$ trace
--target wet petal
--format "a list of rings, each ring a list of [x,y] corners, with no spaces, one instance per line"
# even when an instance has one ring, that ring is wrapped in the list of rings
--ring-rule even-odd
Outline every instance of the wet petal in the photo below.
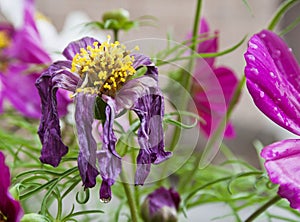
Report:
[[[262,151],[261,156],[266,160],[265,165],[266,168],[271,181],[276,184],[280,185],[278,193],[281,197],[286,198],[289,200],[291,207],[300,210],[300,170],[300,140],[292,139],[274,143],[266,147]]]
[[[121,171],[122,170],[121,159],[112,154],[107,150],[102,150],[97,152],[98,163],[99,163],[100,174],[102,178],[102,182],[100,190],[100,199],[104,202],[109,201],[111,198],[111,187],[115,182]]]
[[[10,174],[9,169],[5,164],[5,158],[2,152],[0,152],[0,195],[1,199],[0,204],[0,212],[1,212],[7,217],[7,221],[15,222],[19,222],[22,216],[23,216],[23,212],[21,208],[21,206],[19,202],[13,199],[13,198],[9,192],[10,180]]]
[[[76,41],[71,42],[68,46],[64,49],[63,54],[68,60],[72,61],[74,56],[78,53],[80,53],[80,49],[82,48],[86,49],[87,46],[92,46],[94,42],[99,42],[99,41],[93,38],[89,37],[85,37],[81,39]]]
[[[67,89],[71,89],[75,88],[80,80],[78,76],[76,76],[69,72],[64,70],[64,68],[59,69],[58,62],[53,66],[52,66],[41,75],[36,82],[36,86],[38,89],[41,98],[42,106],[42,116],[38,132],[40,139],[42,143],[42,148],[40,160],[44,163],[47,163],[53,166],[57,166],[63,156],[67,153],[68,149],[62,142],[59,122],[59,118],[57,110],[56,92],[59,87]],[[60,63],[64,65],[70,64],[62,62]]]
[[[78,158],[78,166],[83,183],[86,188],[95,186],[96,182],[96,178],[99,173],[96,166],[96,158],[97,144],[92,134],[92,126],[94,119],[94,110],[95,100],[97,95],[93,95],[89,94],[80,93],[76,95],[75,104],[75,119],[78,138],[80,152]]]
[[[161,93],[158,88],[150,88],[149,94],[142,97],[137,100],[132,110],[135,111],[139,118],[141,123],[140,127],[138,131],[138,139],[140,147],[140,151],[137,160],[137,164],[138,164],[136,173],[135,184],[139,185],[143,184],[150,171],[150,164],[152,163],[157,164],[169,158],[173,154],[170,152],[166,152],[164,149],[164,134],[162,124],[164,113],[164,104],[163,97]]]
[[[300,124],[299,120],[300,114],[300,69],[296,59],[284,41],[274,33],[270,31],[264,30],[259,33],[254,35],[249,41],[248,45],[248,49],[245,55],[246,64],[245,71],[248,89],[257,107],[267,116],[273,121],[284,128],[300,136]]]

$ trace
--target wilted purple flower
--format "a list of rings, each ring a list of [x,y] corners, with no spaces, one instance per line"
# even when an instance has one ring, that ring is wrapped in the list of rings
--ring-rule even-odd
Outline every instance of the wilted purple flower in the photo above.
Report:
[[[195,70],[193,76],[196,81],[193,81],[193,89],[192,93],[195,104],[199,114],[205,121],[205,123],[200,123],[200,127],[205,134],[205,135],[210,136],[217,128],[226,112],[227,107],[230,102],[237,85],[238,80],[234,73],[230,68],[223,66],[216,67],[215,62],[215,58],[205,58],[203,59],[197,59]],[[211,37],[209,26],[205,19],[201,18],[199,34],[203,39],[208,38],[197,45],[197,53],[216,53],[218,50],[218,32],[214,33],[215,37]],[[231,138],[235,136],[235,132],[231,123],[228,123],[224,133],[224,137]],[[221,93],[226,101],[223,101],[220,98]]]
[[[42,118],[38,132],[43,146],[40,161],[57,167],[63,155],[67,153],[68,149],[62,142],[56,104],[56,89],[61,88],[72,91],[75,99],[75,118],[80,150],[78,158],[78,167],[85,187],[93,187],[96,182],[96,176],[100,173],[103,180],[100,191],[100,198],[104,201],[111,199],[111,187],[121,171],[121,158],[115,150],[116,138],[113,129],[114,118],[125,109],[130,109],[136,112],[141,122],[138,132],[138,140],[141,148],[137,160],[137,168],[135,180],[136,185],[143,184],[150,170],[150,165],[159,163],[170,157],[171,153],[164,150],[164,144],[162,123],[164,112],[164,99],[158,86],[158,70],[148,57],[140,54],[132,54],[120,42],[109,43],[109,41],[101,43],[94,38],[86,37],[69,44],[63,52],[67,60],[53,63],[41,76],[36,82],[42,101]],[[97,152],[97,144],[92,135],[92,125],[95,117],[103,121],[102,144],[102,149]],[[134,74],[142,65],[148,68],[143,76],[135,78]],[[99,173],[96,165],[97,159],[99,164]]]
[[[13,199],[13,198],[9,192],[10,180],[10,174],[9,169],[5,164],[5,158],[2,152],[0,150],[0,195],[1,199],[0,204],[0,221],[19,222],[22,216],[23,216],[23,212],[21,206],[19,202]]]
[[[274,33],[268,30],[264,30],[250,38],[248,45],[248,49],[245,55],[246,63],[245,72],[247,80],[247,87],[256,105],[266,116],[279,125],[291,132],[300,135],[300,68],[295,57],[284,41]],[[300,210],[300,166],[299,162],[300,158],[300,139],[290,139],[274,143],[263,148],[261,155],[266,161],[265,166],[272,182],[280,185],[278,193],[280,196],[289,200],[291,207]]]
[[[141,209],[142,211],[142,217],[145,222],[154,222],[158,221],[163,222],[176,222],[177,220],[177,213],[179,208],[180,198],[179,194],[173,189],[172,188],[168,189],[161,187],[156,190],[150,194],[148,195],[143,204]]]
[[[0,23],[0,79],[1,83],[0,92],[0,111],[2,111],[2,102],[7,99],[17,110],[27,117],[36,118],[40,118],[41,114],[40,101],[38,93],[34,85],[36,80],[40,76],[40,71],[31,69],[33,65],[38,65],[42,67],[52,62],[48,54],[43,47],[34,19],[35,12],[33,0],[24,0],[24,18],[22,27],[17,29],[8,23]],[[59,108],[59,114],[67,114],[66,105],[70,102],[65,92],[59,92],[58,99],[60,101]]]

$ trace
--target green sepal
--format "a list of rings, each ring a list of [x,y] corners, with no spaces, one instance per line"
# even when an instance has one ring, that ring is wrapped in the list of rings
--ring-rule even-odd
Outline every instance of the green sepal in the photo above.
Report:
[[[103,121],[101,122],[105,122],[106,118],[105,114],[105,110],[107,105],[98,95],[96,98],[94,109],[94,118]]]

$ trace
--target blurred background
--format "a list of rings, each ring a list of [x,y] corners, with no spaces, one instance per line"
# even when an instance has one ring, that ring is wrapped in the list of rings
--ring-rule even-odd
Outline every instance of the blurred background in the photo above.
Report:
[[[185,1],[177,0],[146,0],[142,1],[134,0],[91,0],[87,1],[75,0],[54,0],[48,1],[40,0],[36,0],[37,8],[47,17],[52,21],[59,31],[63,29],[65,21],[70,13],[74,11],[80,11],[88,15],[91,20],[100,20],[104,12],[118,8],[123,8],[128,10],[132,19],[147,15],[153,16],[157,19],[156,26],[145,26],[132,30],[127,33],[122,32],[120,35],[120,41],[129,41],[148,38],[165,39],[168,32],[175,41],[181,42],[186,39],[187,34],[192,31],[194,13],[196,5],[196,1],[190,0]],[[208,21],[212,31],[218,30],[220,35],[219,41],[220,51],[233,46],[238,42],[246,35],[250,36],[264,28],[266,28],[281,1],[279,0],[253,0],[249,1],[249,9],[242,0],[209,0],[203,1],[202,14]],[[257,154],[253,146],[253,140],[259,140],[264,144],[268,144],[282,138],[289,138],[293,136],[270,121],[255,107],[246,89],[245,89],[232,115],[232,120],[236,129],[237,135],[235,139],[225,142],[235,151],[236,155],[242,155],[247,161],[257,160]],[[243,45],[233,52],[217,59],[217,63],[230,67],[235,71],[239,78],[243,75],[243,70],[245,64],[243,54],[246,49],[246,42]],[[300,53],[299,36],[300,32],[299,26],[284,37],[299,59]],[[281,26],[285,26],[295,19],[300,9],[299,4],[284,16]],[[149,54],[153,53],[157,49],[152,48],[162,49],[159,43],[155,46],[140,48],[143,52]],[[104,36],[112,33],[103,33]]]

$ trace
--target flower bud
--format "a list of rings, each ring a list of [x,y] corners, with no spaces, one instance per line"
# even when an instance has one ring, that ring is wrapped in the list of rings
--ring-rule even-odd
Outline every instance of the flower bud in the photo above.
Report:
[[[21,220],[21,222],[46,222],[50,221],[44,216],[39,214],[33,213],[29,213],[31,214],[25,214]]]
[[[147,197],[142,205],[142,217],[145,222],[154,222],[158,221],[163,222],[177,222],[177,213],[179,206],[180,201],[180,197],[178,193],[173,189],[171,188],[168,190],[163,187],[161,187],[149,195]]]
[[[129,16],[130,16],[128,11],[124,9],[120,8],[121,9],[117,9],[115,10],[109,11],[103,14],[102,19],[104,23],[108,20],[116,20],[117,22],[122,24],[123,23],[128,21],[129,20]]]

